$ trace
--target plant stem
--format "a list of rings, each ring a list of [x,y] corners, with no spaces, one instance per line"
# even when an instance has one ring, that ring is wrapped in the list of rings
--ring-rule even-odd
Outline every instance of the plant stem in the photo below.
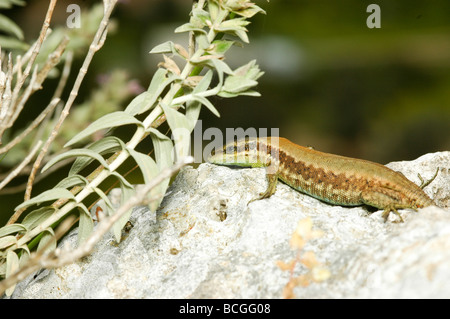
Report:
[[[92,193],[92,189],[100,185],[106,178],[110,176],[110,171],[112,172],[121,166],[130,155],[127,150],[122,150],[113,155],[115,157],[109,165],[109,171],[103,167],[94,178],[75,196],[75,201],[69,201],[62,207],[46,220],[38,226],[27,233],[16,243],[19,247],[28,241],[66,215],[88,196]],[[165,105],[172,105],[176,94],[181,89],[183,80],[188,78],[196,65],[189,61],[194,60],[202,56],[206,51],[202,48],[197,48],[194,54],[187,62],[180,75],[182,81],[173,83],[169,91],[165,96],[162,101]],[[147,117],[143,122],[144,126],[138,126],[134,135],[126,145],[130,149],[134,149],[138,144],[146,135],[147,129],[151,127],[152,123],[163,114],[162,107],[158,105]],[[213,25],[208,33],[207,37],[209,44],[213,41],[217,34]],[[228,11],[223,11],[214,24],[219,25],[228,16]],[[90,63],[93,53],[86,58]],[[77,94],[70,94],[73,98]],[[97,40],[98,31],[96,38]]]

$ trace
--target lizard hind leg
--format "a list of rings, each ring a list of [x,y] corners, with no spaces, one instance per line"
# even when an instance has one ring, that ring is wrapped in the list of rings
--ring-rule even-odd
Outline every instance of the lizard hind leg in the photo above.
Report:
[[[393,212],[399,217],[400,221],[400,222],[404,222],[404,221],[400,214],[394,206],[390,206],[385,208],[382,214],[382,216],[384,220],[384,222],[386,222],[388,218],[390,213]]]
[[[362,203],[371,206],[375,207],[379,209],[383,209],[382,217],[386,223],[389,216],[390,212],[394,212],[399,218],[402,223],[403,219],[397,209],[410,208],[414,208],[409,205],[401,203],[397,193],[395,191],[383,188],[379,189],[372,189],[365,191],[361,192],[361,197]]]
[[[394,204],[387,206],[384,210],[382,216],[384,218],[384,222],[386,222],[389,216],[390,212],[393,212],[399,217],[400,221],[401,222],[405,222],[404,221],[397,209],[411,209],[415,211],[417,211],[417,208],[410,205],[404,204]]]

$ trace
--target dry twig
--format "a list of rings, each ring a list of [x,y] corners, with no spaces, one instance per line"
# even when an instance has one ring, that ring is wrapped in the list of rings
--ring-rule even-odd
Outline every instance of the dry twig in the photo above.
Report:
[[[33,165],[27,184],[24,200],[29,200],[31,197],[32,186],[38,170],[41,165],[43,159],[52,143],[56,137],[62,124],[69,113],[71,107],[78,93],[79,89],[94,55],[102,46],[106,38],[108,22],[117,0],[112,0],[108,1],[104,0],[104,5],[105,3],[104,15],[100,23],[100,25],[90,46],[82,66],[78,74],[68,99],[56,124]],[[24,210],[18,210],[19,216]]]
[[[33,66],[42,44],[48,32],[51,19],[57,0],[51,0],[47,12],[40,34],[38,39],[28,52],[26,55],[26,59],[22,59],[19,55],[13,70],[11,58],[9,60],[9,64],[8,69],[12,72],[8,75],[11,82],[14,73],[16,75],[16,82],[13,90],[11,94],[6,90],[7,95],[2,97],[2,105],[4,114],[2,116],[2,120],[0,123],[0,139],[4,132],[4,131],[13,125],[20,112],[20,103],[25,103],[26,99],[22,96],[20,94],[22,87],[28,77]],[[28,61],[26,66],[22,74],[22,67],[24,60]]]

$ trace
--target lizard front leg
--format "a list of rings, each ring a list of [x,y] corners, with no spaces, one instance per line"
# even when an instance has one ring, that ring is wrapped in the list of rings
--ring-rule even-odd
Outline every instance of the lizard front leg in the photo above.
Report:
[[[277,181],[278,179],[278,175],[276,174],[271,174],[267,173],[266,176],[268,184],[267,188],[265,192],[259,194],[259,196],[249,201],[248,204],[256,200],[265,199],[263,198],[268,198],[274,194],[276,190]]]

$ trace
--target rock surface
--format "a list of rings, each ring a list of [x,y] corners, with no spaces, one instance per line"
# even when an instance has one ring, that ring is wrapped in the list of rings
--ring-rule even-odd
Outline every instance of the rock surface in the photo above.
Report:
[[[105,236],[90,256],[74,264],[55,270],[43,270],[29,277],[17,286],[12,298],[282,298],[283,288],[289,281],[289,272],[281,270],[276,261],[290,262],[297,253],[288,243],[300,220],[310,216],[314,227],[324,232],[322,237],[308,241],[304,250],[314,252],[316,258],[330,271],[330,277],[322,283],[312,283],[305,287],[295,287],[294,292],[297,298],[450,298],[450,151],[423,155],[415,161],[390,163],[389,168],[400,171],[411,180],[419,184],[418,173],[426,180],[434,175],[436,168],[440,168],[438,176],[425,190],[443,208],[429,207],[418,211],[400,210],[405,223],[395,223],[396,218],[392,213],[389,222],[383,223],[380,210],[372,213],[363,207],[348,208],[329,205],[296,191],[281,182],[272,198],[253,202],[247,206],[247,202],[265,189],[266,185],[264,169],[233,169],[207,164],[200,165],[198,169],[186,168],[179,173],[157,213],[151,213],[144,207],[135,208],[131,218],[133,225],[120,244],[116,244],[112,235]],[[63,241],[62,245],[76,245],[76,229]],[[306,272],[306,268],[298,264],[293,272],[296,276]]]

